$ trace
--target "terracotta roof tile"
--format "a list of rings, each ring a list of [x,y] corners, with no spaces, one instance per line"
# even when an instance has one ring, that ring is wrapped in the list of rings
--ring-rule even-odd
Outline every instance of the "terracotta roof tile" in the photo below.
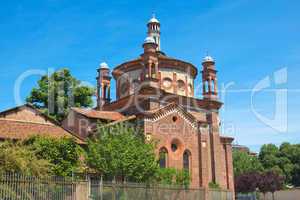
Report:
[[[34,135],[46,136],[55,137],[53,138],[68,137],[74,137],[74,136],[62,128],[58,126],[53,124],[39,123],[35,123],[23,121],[10,120],[4,119],[0,119],[0,139],[24,139]],[[77,142],[81,144],[85,143],[80,139],[75,137]]]
[[[89,118],[100,119],[102,119],[114,121],[120,120],[126,118],[125,116],[118,112],[112,111],[100,111],[91,109],[73,108],[71,109]]]

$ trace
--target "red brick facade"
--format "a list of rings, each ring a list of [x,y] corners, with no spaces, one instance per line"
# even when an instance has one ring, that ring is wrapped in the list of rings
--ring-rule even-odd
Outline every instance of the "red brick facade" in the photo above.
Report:
[[[163,152],[166,159],[160,164],[164,167],[170,167],[179,169],[188,168],[191,176],[191,187],[201,187],[208,188],[210,183],[216,183],[223,189],[234,191],[233,179],[232,150],[231,144],[234,138],[220,136],[220,129],[219,110],[223,104],[218,100],[217,77],[217,73],[214,60],[209,56],[205,57],[202,63],[202,82],[203,86],[202,91],[203,99],[198,99],[194,97],[195,86],[194,82],[198,72],[197,67],[190,63],[177,59],[169,57],[160,50],[160,31],[150,29],[154,27],[161,29],[158,20],[153,20],[156,22],[149,22],[148,27],[148,36],[142,46],[144,51],[139,58],[121,64],[114,68],[112,74],[116,82],[116,94],[117,99],[113,102],[109,102],[110,96],[103,96],[103,92],[98,94],[98,102],[105,100],[103,104],[98,104],[97,108],[98,112],[118,112],[127,117],[133,115],[143,124],[146,138],[158,141],[156,152],[157,156]],[[75,117],[75,122],[72,127],[66,123],[63,124],[67,129],[72,131],[81,136],[86,137],[90,134],[90,129],[79,127],[79,120],[86,119],[92,124],[94,119],[85,115],[73,109],[68,118]],[[97,84],[98,89],[106,85],[110,85],[110,77],[108,77],[107,68],[100,67],[98,71]]]

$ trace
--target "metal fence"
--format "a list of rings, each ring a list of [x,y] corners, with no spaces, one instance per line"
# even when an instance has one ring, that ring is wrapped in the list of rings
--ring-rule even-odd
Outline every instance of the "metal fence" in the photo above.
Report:
[[[91,182],[91,199],[96,200],[205,200],[205,189],[184,189],[181,187],[159,186],[152,186],[141,184],[128,183],[124,184],[110,183],[103,183],[101,186],[101,182]]]
[[[44,178],[39,178],[13,174],[7,174],[3,175],[0,175],[0,200],[232,200],[233,198],[232,193],[227,191],[213,190],[206,191],[202,188],[198,189],[186,189],[181,187],[156,185],[154,186],[144,184],[128,183],[104,182],[100,180],[88,178],[80,179],[67,179],[58,177]]]
[[[17,174],[6,174],[4,175],[0,175],[0,200],[76,200],[75,195],[76,185],[72,181],[68,180],[58,177],[44,178],[40,178],[25,176]]]
[[[211,200],[232,200],[234,198],[232,192],[231,192],[224,190],[214,189],[210,189],[208,192],[208,199]]]

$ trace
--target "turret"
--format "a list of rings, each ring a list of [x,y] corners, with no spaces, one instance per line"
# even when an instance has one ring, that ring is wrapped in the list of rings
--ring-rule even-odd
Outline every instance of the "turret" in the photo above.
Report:
[[[104,62],[100,64],[98,71],[98,75],[96,79],[97,81],[97,108],[98,110],[102,110],[103,105],[104,105],[110,102],[110,79],[111,81],[110,71],[108,65]]]
[[[207,55],[203,60],[202,63],[203,68],[202,73],[203,94],[204,99],[216,100],[218,97],[217,78],[216,73],[217,75],[217,71],[215,69],[215,63],[214,59],[210,56]]]
[[[148,36],[144,41],[143,45],[144,51],[144,52],[142,55],[144,67],[144,71],[142,79],[151,79],[153,80],[158,78],[158,59],[157,55],[156,50],[158,46],[155,42],[155,41],[152,37]]]
[[[160,23],[156,18],[154,14],[153,14],[152,18],[149,21],[147,25],[148,29],[148,33],[147,31],[148,37],[152,37],[157,45],[156,50],[159,51],[160,51]]]

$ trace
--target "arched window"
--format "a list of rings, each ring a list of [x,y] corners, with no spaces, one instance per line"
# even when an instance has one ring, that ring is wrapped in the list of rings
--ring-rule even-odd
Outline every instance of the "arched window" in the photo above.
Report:
[[[207,81],[205,81],[205,92],[208,93],[209,91],[209,82]]]
[[[168,153],[167,149],[163,147],[163,148],[160,149],[159,154],[159,164],[161,168],[166,168],[167,166],[168,157]]]
[[[215,91],[215,81],[213,80],[211,80],[211,89],[214,94]]]
[[[189,150],[185,150],[183,154],[183,169],[188,170],[186,171],[190,171],[191,159],[191,154]]]

